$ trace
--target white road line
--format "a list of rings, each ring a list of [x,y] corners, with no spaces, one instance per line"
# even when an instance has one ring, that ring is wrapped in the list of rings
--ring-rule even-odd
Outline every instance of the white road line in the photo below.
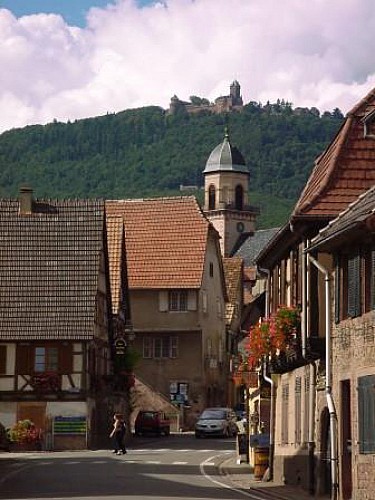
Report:
[[[180,461],[176,461],[171,463],[173,464],[171,465],[186,465],[189,463],[187,462]]]
[[[200,464],[200,470],[202,475],[209,481],[221,487],[229,489],[248,498],[250,498],[254,500],[260,500],[261,497],[252,494],[236,488],[227,484],[222,482],[215,479],[205,472],[204,467],[208,465],[211,465],[212,461],[216,459],[221,456],[223,455],[221,454],[210,457],[210,458],[207,459]]]

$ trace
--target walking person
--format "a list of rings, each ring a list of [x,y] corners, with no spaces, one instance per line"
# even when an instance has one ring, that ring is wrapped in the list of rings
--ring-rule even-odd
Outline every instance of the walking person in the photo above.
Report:
[[[122,414],[116,413],[114,416],[114,420],[113,429],[110,435],[110,438],[114,438],[115,448],[113,452],[117,454],[117,455],[126,454],[127,452],[125,447],[125,443],[126,425]]]

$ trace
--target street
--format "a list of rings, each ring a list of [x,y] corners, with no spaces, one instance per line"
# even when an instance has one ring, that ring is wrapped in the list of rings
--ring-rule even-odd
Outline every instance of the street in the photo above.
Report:
[[[228,500],[242,498],[259,498],[253,495],[230,487],[218,469],[219,464],[235,452],[235,439],[205,439],[197,440],[193,435],[171,436],[164,438],[151,437],[145,438],[132,438],[128,446],[128,454],[120,456],[115,455],[109,450],[39,453],[0,455],[0,498],[9,500],[14,499],[94,499],[98,500],[113,499],[171,499],[209,499]]]

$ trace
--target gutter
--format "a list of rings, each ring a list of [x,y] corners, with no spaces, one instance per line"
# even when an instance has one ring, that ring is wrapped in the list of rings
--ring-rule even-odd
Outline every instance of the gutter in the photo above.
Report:
[[[332,374],[331,353],[332,349],[331,328],[330,294],[330,279],[329,272],[313,257],[308,253],[309,249],[307,248],[306,250],[309,261],[325,276],[325,320],[326,347],[325,357],[326,359],[326,374],[325,387],[326,397],[330,418],[330,431],[331,435],[330,444],[331,480],[331,500],[337,500],[338,496],[338,453],[337,440],[338,436],[337,425],[337,415],[334,401],[332,393]]]
[[[307,242],[305,239],[303,243],[302,264],[302,306],[301,329],[301,338],[302,356],[309,364],[309,392],[308,407],[309,411],[308,426],[308,448],[309,492],[312,496],[315,492],[315,431],[316,427],[315,422],[316,390],[316,366],[315,362],[307,360],[307,342],[308,320],[308,305],[307,292],[310,288],[310,284],[307,261],[308,257],[306,253],[307,246]]]
[[[268,481],[272,481],[274,473],[274,461],[275,439],[275,420],[276,398],[276,387],[275,382],[272,378],[267,376],[267,365],[264,361],[263,368],[263,376],[264,380],[270,384],[271,388],[270,415],[270,430],[269,453],[269,468]],[[265,296],[265,318],[268,319],[270,311],[269,302],[269,290],[270,270],[264,268],[258,267],[258,271],[266,274],[267,276]]]

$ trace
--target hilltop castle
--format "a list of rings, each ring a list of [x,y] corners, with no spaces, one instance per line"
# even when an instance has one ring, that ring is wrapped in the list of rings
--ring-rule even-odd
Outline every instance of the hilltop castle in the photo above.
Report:
[[[241,111],[243,107],[243,102],[240,90],[240,83],[235,79],[230,86],[230,91],[229,95],[216,98],[214,103],[209,103],[206,99],[202,99],[200,103],[187,102],[180,100],[175,94],[171,99],[168,114],[174,114],[178,112],[185,112],[192,114],[204,111],[208,111],[212,113],[222,113],[237,110]]]

